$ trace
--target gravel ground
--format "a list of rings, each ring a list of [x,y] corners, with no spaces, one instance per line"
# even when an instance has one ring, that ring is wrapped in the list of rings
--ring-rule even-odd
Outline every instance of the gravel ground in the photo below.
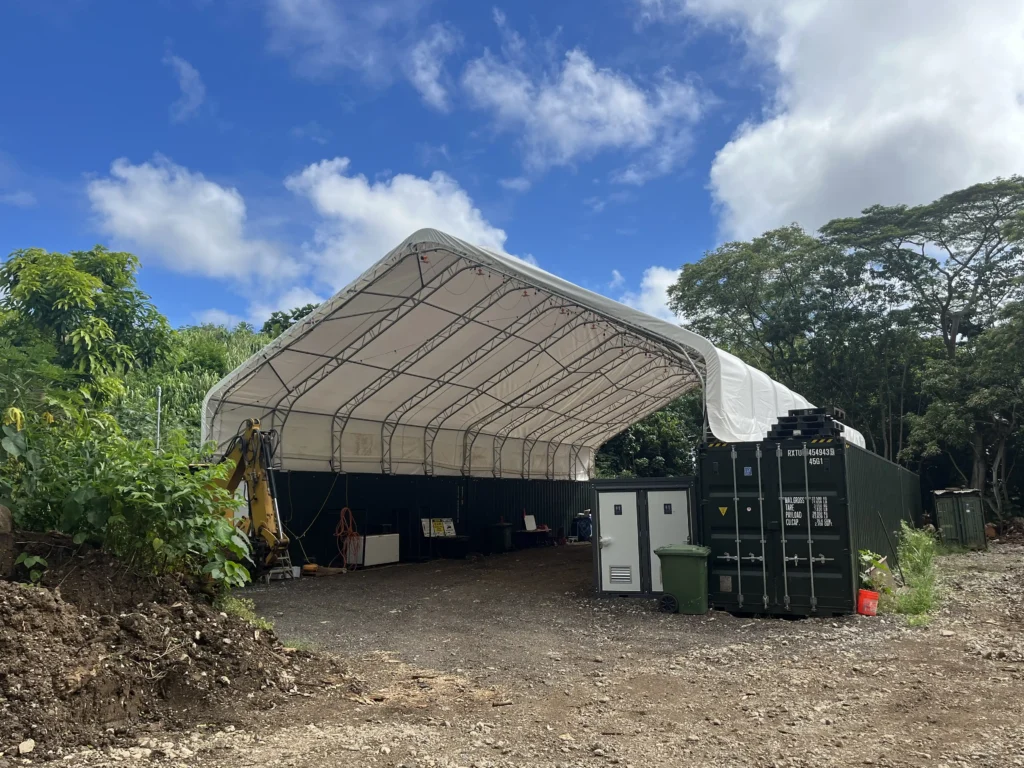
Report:
[[[658,614],[652,601],[591,597],[591,554],[587,546],[530,551],[472,561],[400,566],[251,589],[251,595],[285,639],[343,655],[357,682],[313,696],[298,695],[276,709],[183,734],[155,734],[132,749],[80,752],[64,759],[86,766],[142,762],[196,766],[299,766],[314,765],[505,768],[619,765],[650,766],[1024,766],[1024,655],[1023,546],[996,544],[988,551],[940,558],[944,603],[927,627],[909,627],[898,617],[788,621],[739,619],[723,614],[695,617]]]

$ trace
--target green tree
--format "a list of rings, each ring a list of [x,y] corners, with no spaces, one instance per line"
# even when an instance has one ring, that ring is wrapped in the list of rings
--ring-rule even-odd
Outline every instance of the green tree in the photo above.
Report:
[[[684,265],[676,283],[668,289],[671,307],[687,318],[687,326],[818,404],[845,407],[852,425],[864,431],[876,452],[893,459],[903,446],[905,414],[916,405],[914,373],[924,354],[919,332],[906,313],[892,310],[890,292],[866,278],[867,260],[833,243],[825,242],[794,225],[765,233],[752,241],[726,243],[694,263]]]
[[[602,446],[596,457],[596,463],[599,476],[604,477],[634,476],[639,477],[659,477],[688,475],[694,472],[693,455],[700,440],[703,400],[700,392],[694,392],[677,399],[664,408],[634,424]]]
[[[983,331],[970,343],[959,344],[953,361],[941,355],[927,362],[923,379],[924,393],[932,399],[923,415],[911,417],[911,449],[927,457],[945,453],[951,458],[963,483],[983,491],[990,514],[1000,521],[1013,514],[1014,499],[1019,491],[1014,478],[1014,461],[1024,442],[1024,355],[1020,352],[1024,337],[1024,304],[1015,304],[1003,310],[1001,322]],[[971,476],[958,468],[958,453],[966,453],[971,459]]]
[[[921,324],[923,336],[932,353],[922,372],[922,392],[928,401],[922,419],[912,419],[911,443],[926,457],[944,450],[954,462],[959,457],[952,450],[969,446],[970,473],[956,466],[964,482],[985,492],[992,511],[998,515],[1007,502],[1003,480],[991,474],[1006,459],[1007,435],[1002,421],[1006,416],[995,398],[1008,395],[1005,369],[993,356],[1014,324],[1003,319],[1008,307],[1024,298],[1024,243],[1020,223],[1024,218],[1024,177],[1018,176],[979,184],[948,194],[929,204],[917,206],[876,206],[866,209],[861,216],[832,221],[821,230],[825,238],[871,268],[872,281]],[[1020,345],[1002,346],[1002,354],[1014,354]]]
[[[69,371],[89,395],[109,395],[118,391],[120,375],[126,371],[151,365],[165,353],[170,331],[167,322],[135,283],[138,260],[129,253],[113,252],[97,245],[93,250],[64,254],[35,249],[15,251],[0,267],[0,309],[5,312],[4,327],[12,346],[21,348],[50,346],[53,351],[53,363]]]
[[[261,329],[261,333],[265,334],[271,338],[275,338],[296,323],[314,311],[320,304],[310,303],[306,305],[286,311],[276,311],[266,320]]]
[[[202,402],[207,392],[223,377],[270,342],[269,336],[256,332],[246,324],[240,324],[233,330],[213,325],[186,327],[172,333],[168,351],[163,359],[150,368],[133,371],[126,376],[124,392],[112,406],[112,411],[126,434],[135,439],[154,438],[156,429],[156,387],[161,386],[161,433],[168,434],[175,431],[183,432],[186,444],[194,451],[200,448]]]
[[[874,206],[865,210],[861,216],[831,221],[821,231],[828,241],[847,249],[858,262],[874,265],[874,279],[893,292],[897,300],[907,301],[923,323],[941,338],[947,359],[955,360],[958,343],[993,326],[1005,306],[1024,297],[1024,241],[1016,237],[1024,208],[1024,177],[1016,176],[980,184],[946,195],[932,203],[916,206]]]

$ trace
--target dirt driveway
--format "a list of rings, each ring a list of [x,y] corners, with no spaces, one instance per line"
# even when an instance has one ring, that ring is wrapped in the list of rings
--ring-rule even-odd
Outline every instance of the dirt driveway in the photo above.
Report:
[[[346,656],[356,685],[295,702],[233,726],[202,729],[166,743],[158,735],[132,752],[90,756],[89,765],[116,759],[209,766],[493,766],[808,766],[1024,766],[1024,601],[1024,546],[996,545],[988,552],[941,558],[945,605],[928,627],[907,627],[902,619],[750,620],[719,614],[697,617],[658,614],[650,601],[592,598],[589,548],[584,546],[517,553],[474,561],[408,565],[251,589],[251,595],[285,638]]]

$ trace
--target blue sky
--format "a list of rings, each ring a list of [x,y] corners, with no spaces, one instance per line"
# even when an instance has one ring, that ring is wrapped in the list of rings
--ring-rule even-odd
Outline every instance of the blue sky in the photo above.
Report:
[[[143,260],[140,282],[174,324],[262,319],[269,311],[328,297],[414,230],[427,225],[526,258],[567,279],[665,317],[664,290],[679,267],[722,241],[797,220],[809,229],[873,203],[922,202],[971,183],[1024,170],[1024,11],[1017,0],[909,0],[894,10],[882,0],[605,0],[500,4],[428,0],[165,0],[7,0],[0,15],[0,253],[31,246],[67,251],[100,243],[131,250]]]

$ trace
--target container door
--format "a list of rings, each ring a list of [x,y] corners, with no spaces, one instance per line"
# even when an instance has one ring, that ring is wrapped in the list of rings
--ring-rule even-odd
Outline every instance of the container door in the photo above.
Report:
[[[704,544],[712,550],[709,559],[709,599],[718,607],[733,611],[760,612],[771,608],[775,594],[770,543],[772,512],[765,504],[765,498],[771,499],[768,482],[773,464],[763,456],[760,445],[729,445],[717,444],[709,449],[702,465],[702,482],[704,533]]]
[[[690,544],[689,501],[689,494],[686,489],[648,491],[647,496],[650,568],[651,568],[652,591],[661,592],[663,588],[660,559],[653,551],[659,547],[674,544]]]
[[[844,490],[846,485],[844,456],[840,444],[830,438],[821,440],[785,442],[776,449],[776,468],[781,486],[777,485],[781,518],[781,533],[778,544],[783,580],[783,606],[795,614],[832,613],[848,613],[854,610],[857,573],[853,566],[855,555],[850,549],[850,534]],[[874,526],[875,520],[867,519],[862,524]]]
[[[962,543],[956,512],[956,497],[947,495],[935,498],[936,520],[941,540],[947,544],[953,544]]]
[[[987,539],[985,534],[984,519],[980,498],[965,495],[960,498],[962,509],[963,518],[964,538],[963,542],[967,547],[978,550],[987,549]]]
[[[601,590],[609,592],[641,592],[641,579],[637,493],[633,491],[598,492],[598,511],[601,583]]]

